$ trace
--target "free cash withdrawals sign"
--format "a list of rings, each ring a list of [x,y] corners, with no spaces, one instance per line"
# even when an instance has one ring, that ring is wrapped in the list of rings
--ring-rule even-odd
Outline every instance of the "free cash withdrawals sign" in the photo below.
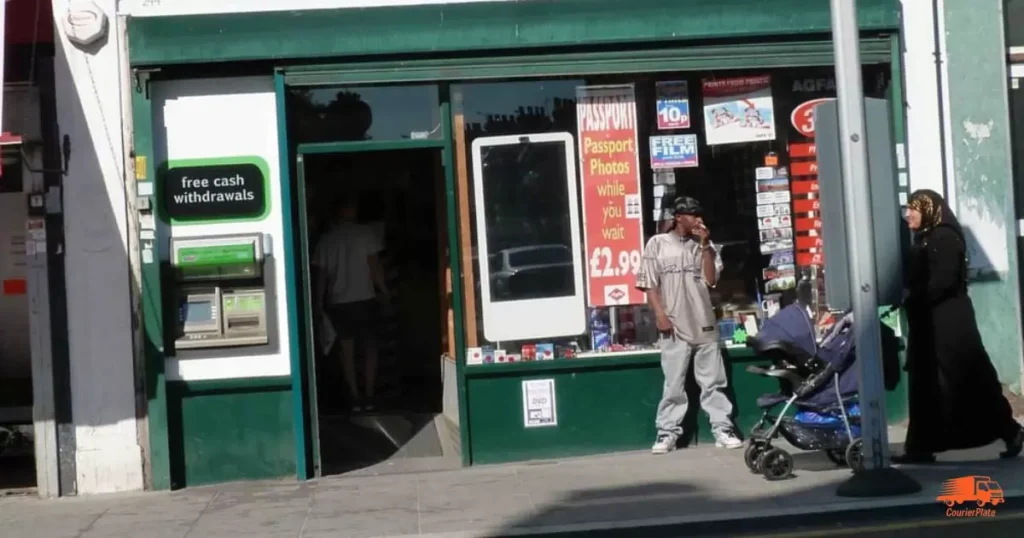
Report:
[[[640,304],[645,303],[645,294],[635,288],[636,276],[640,266],[643,241],[637,124],[634,86],[626,85],[577,87],[577,118],[580,159],[581,192],[584,218],[584,239],[588,260],[587,280],[588,303],[591,307]]]
[[[163,176],[163,196],[165,213],[173,220],[220,220],[259,219],[266,215],[268,194],[267,183],[268,175],[266,162],[256,156],[227,159],[201,159],[172,162]]]

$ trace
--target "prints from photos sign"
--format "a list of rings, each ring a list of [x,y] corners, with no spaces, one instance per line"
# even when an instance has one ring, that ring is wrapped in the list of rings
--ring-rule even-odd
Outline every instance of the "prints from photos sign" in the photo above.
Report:
[[[776,140],[774,111],[771,90],[771,76],[758,76],[703,80],[704,116],[706,135],[706,143],[710,146],[717,145]]]

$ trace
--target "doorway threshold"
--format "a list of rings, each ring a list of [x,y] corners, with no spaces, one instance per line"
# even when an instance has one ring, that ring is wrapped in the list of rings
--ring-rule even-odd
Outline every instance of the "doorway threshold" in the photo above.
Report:
[[[437,457],[403,458],[390,459],[369,466],[339,474],[323,477],[327,479],[337,479],[357,477],[398,475],[427,473],[456,470],[462,468],[461,458],[454,456],[439,456]]]

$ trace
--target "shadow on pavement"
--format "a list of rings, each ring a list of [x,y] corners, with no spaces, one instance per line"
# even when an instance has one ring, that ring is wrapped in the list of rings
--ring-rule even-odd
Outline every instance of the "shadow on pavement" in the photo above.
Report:
[[[598,537],[602,538],[643,536],[674,537],[805,536],[888,536],[904,538],[916,537],[975,536],[986,538],[1020,536],[1024,517],[1024,496],[1015,496],[1024,493],[1020,461],[992,459],[943,463],[901,468],[923,486],[917,495],[884,499],[844,499],[836,496],[836,488],[850,475],[830,473],[833,477],[824,482],[816,475],[837,468],[820,453],[797,453],[794,476],[785,481],[750,487],[748,491],[713,490],[687,482],[686,477],[665,477],[665,481],[638,486],[576,490],[537,505],[532,515],[508,523],[498,532],[487,536]],[[942,483],[949,479],[969,475],[985,475],[999,481],[1002,476],[1009,501],[996,509],[996,517],[952,518],[946,515],[947,508],[934,500]],[[804,487],[798,485],[802,478],[810,485]],[[975,508],[974,503],[957,508]]]

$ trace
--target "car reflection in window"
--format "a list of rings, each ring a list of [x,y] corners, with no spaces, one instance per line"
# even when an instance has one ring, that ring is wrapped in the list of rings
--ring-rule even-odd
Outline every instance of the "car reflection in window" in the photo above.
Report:
[[[502,301],[549,298],[571,296],[575,291],[573,280],[573,263],[570,249],[563,245],[537,245],[512,248],[506,248],[491,256],[489,260],[492,293],[493,299]]]

